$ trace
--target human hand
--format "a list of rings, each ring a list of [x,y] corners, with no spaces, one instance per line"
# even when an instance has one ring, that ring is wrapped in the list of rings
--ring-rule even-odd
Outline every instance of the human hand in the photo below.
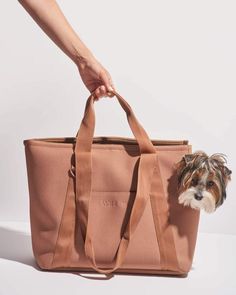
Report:
[[[99,99],[104,96],[113,97],[114,95],[113,93],[108,91],[116,90],[115,89],[111,77],[109,73],[96,59],[92,54],[88,54],[85,56],[81,57],[77,63],[77,66],[81,77],[83,82],[87,88],[92,94],[93,91],[96,96],[95,99]]]

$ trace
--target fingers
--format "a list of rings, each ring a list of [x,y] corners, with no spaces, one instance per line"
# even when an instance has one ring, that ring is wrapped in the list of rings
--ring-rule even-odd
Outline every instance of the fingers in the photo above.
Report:
[[[109,72],[104,69],[100,74],[101,80],[101,82],[104,84],[98,88],[102,89],[98,91],[103,95],[101,96],[107,96],[112,97],[115,95],[111,92],[116,89],[115,88],[114,86],[110,75]]]
[[[109,88],[104,85],[100,85],[102,86],[97,87],[95,91],[94,92],[96,97],[95,98],[95,99],[99,99],[103,97],[112,97],[114,96],[113,92],[109,92],[115,90],[113,85],[113,87],[111,85]],[[110,88],[111,86],[112,88]]]
[[[99,81],[101,84],[96,88],[94,92],[95,96],[96,101],[97,100],[105,96],[106,97],[113,97],[114,95],[113,90],[114,92],[115,88],[110,75],[108,71],[104,68],[101,69],[99,73]]]
[[[111,91],[113,90],[112,87],[112,82],[110,74],[105,70],[104,70],[102,71],[101,72],[101,77],[102,81],[104,84],[107,90],[107,91]]]
[[[106,88],[104,85],[102,85],[98,87],[95,91],[96,99],[98,99],[104,96],[107,96],[106,91],[107,93]]]

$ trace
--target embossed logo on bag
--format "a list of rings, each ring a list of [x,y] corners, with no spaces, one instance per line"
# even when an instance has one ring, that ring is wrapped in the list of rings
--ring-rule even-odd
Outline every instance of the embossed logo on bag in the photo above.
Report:
[[[106,200],[101,200],[100,202],[102,206],[110,208],[111,207],[122,207],[122,208],[127,206],[127,201],[117,200],[110,200],[104,199]]]

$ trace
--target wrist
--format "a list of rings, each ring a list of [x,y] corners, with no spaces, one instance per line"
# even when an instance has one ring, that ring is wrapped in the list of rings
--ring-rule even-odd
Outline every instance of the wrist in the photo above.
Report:
[[[92,53],[88,48],[84,46],[84,47],[75,50],[75,54],[73,58],[74,61],[77,67],[81,67],[83,68],[89,64],[93,59],[95,59]]]

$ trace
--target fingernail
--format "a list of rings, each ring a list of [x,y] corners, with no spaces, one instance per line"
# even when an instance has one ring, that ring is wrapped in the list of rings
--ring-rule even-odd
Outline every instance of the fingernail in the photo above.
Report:
[[[114,91],[114,89],[110,86],[107,88],[111,91]]]

